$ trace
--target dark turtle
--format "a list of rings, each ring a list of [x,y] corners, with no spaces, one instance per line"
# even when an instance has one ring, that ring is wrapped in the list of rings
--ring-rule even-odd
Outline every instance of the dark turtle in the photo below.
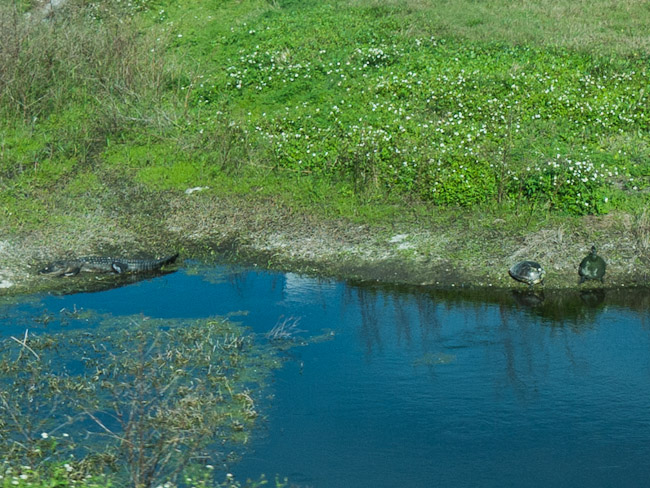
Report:
[[[527,284],[532,287],[534,285],[540,283],[543,285],[543,281],[545,274],[545,272],[541,265],[533,261],[521,261],[512,266],[509,270],[509,273],[512,278],[516,280]]]
[[[587,280],[599,280],[603,283],[603,277],[606,271],[606,263],[603,258],[597,255],[596,246],[592,245],[590,254],[587,255],[580,263],[578,271],[580,277],[579,280],[579,284],[581,284]]]

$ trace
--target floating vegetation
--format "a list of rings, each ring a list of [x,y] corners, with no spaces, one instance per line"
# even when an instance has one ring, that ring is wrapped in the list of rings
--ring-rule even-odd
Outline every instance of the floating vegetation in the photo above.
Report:
[[[430,352],[425,354],[418,358],[413,362],[414,366],[425,366],[444,365],[451,364],[455,362],[457,358],[455,354],[450,354],[442,352]]]
[[[106,318],[96,329],[53,334],[13,336],[0,342],[0,449],[11,466],[31,466],[41,471],[65,466],[64,474],[71,479],[84,480],[103,475],[118,481],[120,486],[151,487],[165,482],[174,483],[191,469],[225,467],[248,441],[258,415],[257,400],[269,374],[279,363],[268,347],[261,346],[242,327],[221,319],[185,320],[151,320],[142,317]]]
[[[305,332],[297,327],[301,319],[300,317],[287,317],[285,318],[281,318],[278,322],[270,331],[266,333],[266,338],[272,341],[295,341],[298,333]]]

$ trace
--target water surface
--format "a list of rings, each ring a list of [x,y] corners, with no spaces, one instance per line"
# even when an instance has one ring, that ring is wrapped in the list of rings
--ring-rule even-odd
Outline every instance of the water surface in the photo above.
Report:
[[[260,408],[267,419],[242,461],[230,469],[239,478],[279,474],[300,486],[327,487],[522,486],[646,486],[650,475],[650,332],[648,320],[649,295],[645,290],[536,293],[501,291],[439,290],[362,285],[283,274],[234,269],[197,267],[114,289],[91,293],[37,297],[0,309],[1,334],[5,337],[48,322],[47,317],[63,310],[89,310],[116,315],[142,314],[153,317],[197,318],[243,311],[235,318],[262,336],[281,320],[297,320],[303,338],[322,336],[331,339],[289,349],[285,366],[277,372],[269,397]]]

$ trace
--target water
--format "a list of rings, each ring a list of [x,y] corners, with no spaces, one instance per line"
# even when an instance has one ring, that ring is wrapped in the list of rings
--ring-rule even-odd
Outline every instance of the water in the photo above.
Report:
[[[330,339],[291,349],[285,366],[276,372],[270,398],[261,408],[267,418],[241,462],[231,468],[238,479],[278,473],[300,486],[326,487],[523,486],[646,486],[650,475],[650,331],[648,319],[650,296],[646,291],[570,292],[540,294],[363,286],[297,276],[240,270],[196,268],[106,291],[40,298],[0,310],[1,335],[20,334],[31,321],[62,309],[88,309],[115,315],[143,314],[154,317],[202,317],[247,311],[235,320],[263,334],[280,321],[298,319],[303,338],[322,335]]]

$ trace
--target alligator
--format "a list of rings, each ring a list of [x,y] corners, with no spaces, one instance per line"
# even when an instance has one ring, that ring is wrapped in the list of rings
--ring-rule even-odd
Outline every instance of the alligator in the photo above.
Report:
[[[174,263],[179,254],[175,254],[159,259],[143,259],[117,258],[98,256],[94,256],[75,258],[56,261],[51,263],[47,266],[39,271],[39,274],[51,276],[74,276],[81,272],[108,273],[143,273],[156,271],[166,265]]]

